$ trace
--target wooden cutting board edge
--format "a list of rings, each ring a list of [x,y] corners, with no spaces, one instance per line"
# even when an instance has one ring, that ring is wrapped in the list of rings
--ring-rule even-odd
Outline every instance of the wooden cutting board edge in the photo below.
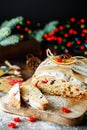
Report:
[[[37,119],[45,121],[50,122],[56,123],[60,125],[71,126],[77,126],[82,124],[84,118],[84,114],[80,117],[79,118],[71,119],[70,119],[60,116],[57,115],[57,119],[54,120],[52,117],[52,114],[50,113],[49,112],[46,116],[44,111],[42,115],[42,113],[40,114],[41,113],[38,114],[36,110],[29,110],[27,113],[27,110],[23,108],[21,108],[22,113],[20,115],[20,110],[18,110],[15,112],[12,111],[14,110],[10,111],[6,108],[5,107],[4,105],[3,107],[3,111],[7,113],[14,114],[20,116],[25,116],[26,117],[33,116]],[[36,113],[34,113],[32,115],[32,111]]]
[[[10,108],[12,107],[8,106],[6,102],[4,102],[4,98],[6,98],[6,96],[5,96],[1,98],[0,101],[0,107],[2,111],[3,109],[3,111],[8,113],[17,115],[22,116],[27,116],[25,117],[33,116],[38,119],[49,122],[53,122],[59,124],[59,125],[72,126],[77,126],[82,124],[85,113],[87,109],[87,107],[85,107],[85,110],[83,107],[84,110],[82,114],[75,118],[71,118],[65,117],[62,113],[62,116],[59,112],[59,114],[56,114],[56,112],[52,113],[51,111],[43,111],[35,109],[31,107],[21,107],[20,109]],[[87,103],[87,99],[86,102],[83,103]]]

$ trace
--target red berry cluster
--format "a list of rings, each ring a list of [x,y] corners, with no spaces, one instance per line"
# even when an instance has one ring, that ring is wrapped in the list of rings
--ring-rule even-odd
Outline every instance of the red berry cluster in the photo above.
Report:
[[[54,32],[51,32],[44,34],[43,39],[44,37],[44,47],[46,43],[46,47],[47,47],[52,51],[55,53],[55,52],[68,53],[74,55],[86,55],[87,49],[87,24],[86,19],[83,19],[83,18],[79,20],[75,19],[77,18],[72,17],[69,21],[63,22],[62,21],[58,23],[60,24],[57,25],[53,31]]]
[[[17,117],[13,118],[13,120],[15,122],[10,122],[8,123],[8,127],[13,128],[17,128],[17,127],[16,123],[21,121],[22,120],[18,117]]]
[[[17,117],[13,118],[13,120],[15,122],[10,122],[6,125],[8,125],[8,127],[13,128],[17,128],[17,124],[15,124],[21,121],[22,120],[18,117]],[[30,116],[29,119],[30,122],[35,122],[35,118],[32,116]]]
[[[20,34],[20,38],[23,40],[28,39],[27,35],[31,33],[32,31],[31,21],[29,20],[25,20],[24,18],[23,22],[20,23],[16,25],[16,26],[13,31],[13,33],[15,33]]]

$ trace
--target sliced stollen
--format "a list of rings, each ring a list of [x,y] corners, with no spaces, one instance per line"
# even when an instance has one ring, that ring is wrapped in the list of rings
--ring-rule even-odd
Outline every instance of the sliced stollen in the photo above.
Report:
[[[21,105],[21,101],[20,92],[20,87],[18,83],[16,83],[11,89],[8,93],[7,99],[9,100],[7,101],[9,106],[19,109],[20,109]]]
[[[28,82],[24,82],[21,87],[20,92],[21,90],[21,96],[25,102],[36,109],[44,110],[47,106],[48,104],[48,102],[44,95],[43,95],[39,89],[34,86],[31,86]]]
[[[41,93],[46,93],[48,94],[61,96],[68,97],[77,98],[75,97],[82,98],[87,98],[87,76],[77,72],[73,70],[72,71],[71,65],[76,65],[76,63],[71,63],[73,64],[69,65],[64,64],[66,65],[57,64],[54,62],[49,58],[48,58],[45,60],[39,65],[34,74],[32,77],[31,84],[32,85],[38,88],[43,92]],[[85,64],[86,66],[86,64],[83,60],[83,64]]]
[[[53,77],[49,76],[48,78],[48,76],[45,76],[37,78],[37,81],[34,80],[33,85],[34,86],[35,86],[40,89],[43,93],[54,95],[66,97],[69,97],[76,98],[74,97],[83,98],[87,97],[87,88],[85,89],[86,88],[81,88],[81,86],[77,87],[79,86],[73,83],[68,82],[62,79],[57,79]],[[75,80],[74,78],[73,80]]]

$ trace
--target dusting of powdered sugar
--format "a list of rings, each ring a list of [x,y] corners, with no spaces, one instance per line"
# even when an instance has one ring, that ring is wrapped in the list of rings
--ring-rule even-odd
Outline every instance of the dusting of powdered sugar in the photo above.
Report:
[[[47,122],[39,120],[37,120],[34,122],[29,122],[29,118],[28,117],[20,116],[12,114],[6,113],[1,110],[1,107],[0,110],[0,130],[13,130],[6,125],[10,122],[13,122],[14,117],[20,117],[21,121],[22,122],[17,123],[16,122],[17,126],[16,130],[87,130],[87,126],[86,126],[82,127],[84,126],[76,127],[68,127],[59,125],[55,123]],[[0,93],[0,97],[4,94]]]

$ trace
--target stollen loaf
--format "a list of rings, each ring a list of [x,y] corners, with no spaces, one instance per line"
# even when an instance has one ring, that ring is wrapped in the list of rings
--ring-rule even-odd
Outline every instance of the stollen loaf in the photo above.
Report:
[[[64,63],[63,64],[55,62],[51,59],[53,59],[53,56],[47,58],[39,65],[34,74],[32,77],[31,81],[31,85],[32,85],[40,89],[42,92],[43,93],[54,95],[56,95],[66,97],[77,98],[75,97],[82,98],[87,98],[87,76],[79,70],[80,71],[75,70],[80,66],[80,68],[84,66],[86,67],[80,70],[83,70],[85,72],[87,68],[87,63],[86,65],[87,58],[82,57],[81,59],[78,57],[73,58],[75,59],[74,62],[71,62],[72,58],[67,61],[70,61],[70,64],[65,62],[63,59]],[[72,64],[73,65],[75,69],[73,70]],[[56,59],[55,56],[54,57],[54,59]],[[65,59],[66,61],[66,58]]]

